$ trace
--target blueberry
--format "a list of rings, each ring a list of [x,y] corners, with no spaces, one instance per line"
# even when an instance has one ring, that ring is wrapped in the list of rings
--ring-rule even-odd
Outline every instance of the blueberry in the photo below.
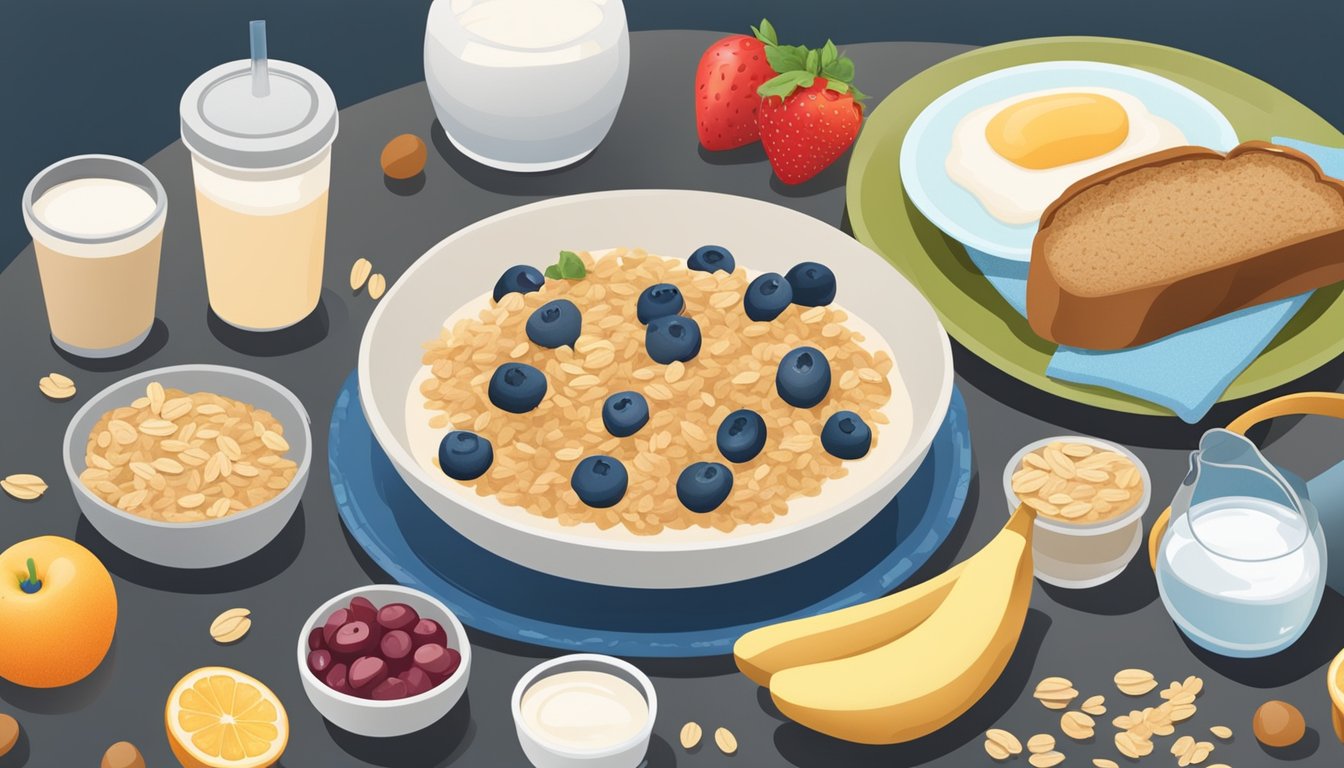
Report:
[[[716,462],[697,462],[683,470],[676,483],[677,496],[681,503],[692,512],[701,513],[709,512],[720,506],[727,498],[732,490],[733,478],[731,470],[724,465]]]
[[[828,418],[822,430],[821,441],[825,451],[838,458],[848,460],[859,459],[867,454],[871,446],[872,434],[871,428],[854,412],[843,410],[835,413]]]
[[[552,349],[563,346],[572,346],[580,335],[582,323],[581,313],[577,306],[565,299],[558,299],[547,303],[536,309],[529,317],[525,326],[526,333],[529,339],[540,346]]]
[[[761,416],[753,410],[742,409],[730,413],[719,426],[717,433],[717,446],[723,457],[735,463],[745,463],[756,457],[764,447],[767,433],[766,426]]]
[[[498,367],[491,378],[488,387],[488,396],[492,404],[501,409],[513,413],[526,413],[536,408],[545,396],[547,389],[547,381],[545,375],[535,367],[521,363],[508,362]]]
[[[659,283],[646,288],[639,296],[637,302],[637,318],[640,323],[646,324],[659,317],[678,315],[682,312],[685,306],[684,299],[679,289],[674,285],[667,283]]]
[[[457,430],[449,432],[441,441],[438,452],[439,464],[444,474],[456,480],[471,480],[479,477],[487,471],[493,462],[493,448],[489,440],[470,431]]]
[[[801,262],[790,269],[786,274],[786,278],[792,289],[792,302],[799,305],[811,307],[828,305],[834,300],[836,293],[836,279],[832,270],[824,265],[814,262]]]
[[[699,326],[692,318],[674,316],[655,319],[649,323],[646,329],[646,348],[649,355],[653,360],[661,364],[669,364],[675,361],[690,361],[700,352],[702,338]]]
[[[544,285],[544,275],[534,267],[526,265],[517,265],[507,269],[496,284],[493,293],[493,299],[497,302],[507,294],[516,292],[525,294],[539,290]]]
[[[781,398],[790,405],[801,408],[811,408],[825,399],[831,385],[831,373],[829,363],[823,354],[816,348],[804,346],[793,349],[782,358],[777,369],[776,388]]]
[[[789,282],[782,276],[777,273],[766,273],[752,280],[748,286],[744,296],[744,309],[749,318],[754,321],[769,321],[775,318],[793,302],[793,291]]]
[[[602,410],[603,423],[610,434],[617,437],[627,437],[639,431],[649,421],[650,413],[647,401],[640,393],[632,391],[622,391],[610,395],[604,403]]]
[[[584,458],[576,467],[571,479],[572,487],[583,503],[592,508],[605,508],[613,506],[621,500],[625,494],[628,486],[628,472],[618,459],[603,455],[595,455]]]
[[[708,272],[723,271],[730,274],[735,271],[735,259],[729,250],[720,246],[712,245],[707,245],[699,248],[688,258],[687,265],[690,270]]]

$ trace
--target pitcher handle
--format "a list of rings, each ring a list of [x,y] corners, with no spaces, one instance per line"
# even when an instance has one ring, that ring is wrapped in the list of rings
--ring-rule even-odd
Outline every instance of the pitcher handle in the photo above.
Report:
[[[1281,396],[1254,407],[1232,421],[1226,429],[1242,435],[1257,424],[1274,418],[1293,415],[1316,415],[1344,419],[1344,393],[1324,392],[1306,392]],[[1149,536],[1148,547],[1150,565],[1155,571],[1161,543],[1170,521],[1171,510],[1168,506],[1155,521]]]

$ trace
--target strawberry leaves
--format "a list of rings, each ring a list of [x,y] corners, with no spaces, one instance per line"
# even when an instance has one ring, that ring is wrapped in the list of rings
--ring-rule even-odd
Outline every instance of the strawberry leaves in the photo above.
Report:
[[[753,34],[764,44],[767,61],[777,75],[759,86],[758,93],[764,99],[774,95],[786,100],[796,89],[810,87],[818,77],[825,78],[827,89],[861,100],[867,97],[853,85],[855,70],[853,60],[841,55],[833,42],[829,38],[821,49],[810,49],[804,46],[780,45],[772,24],[763,19],[759,27],[752,27]]]

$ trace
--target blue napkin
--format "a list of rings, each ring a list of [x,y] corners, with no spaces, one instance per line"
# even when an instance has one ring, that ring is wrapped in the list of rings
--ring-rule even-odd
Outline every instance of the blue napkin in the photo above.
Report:
[[[1139,347],[1116,351],[1099,351],[1060,346],[1046,369],[1047,376],[1071,382],[1105,387],[1167,407],[1187,423],[1196,423],[1206,414],[1230,384],[1257,357],[1309,298],[1310,293],[1253,307],[1218,318]],[[1027,263],[1002,259],[968,248],[971,259],[991,283],[1018,312],[1026,314]],[[1292,139],[1274,137],[1272,142],[1300,150],[1313,157],[1329,177],[1344,178],[1344,149],[1326,147]]]

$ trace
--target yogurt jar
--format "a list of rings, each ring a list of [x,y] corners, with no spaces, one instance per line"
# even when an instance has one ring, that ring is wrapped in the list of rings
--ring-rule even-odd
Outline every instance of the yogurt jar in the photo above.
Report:
[[[1019,504],[1026,503],[1038,509],[1033,538],[1033,562],[1037,579],[1062,588],[1081,589],[1102,585],[1120,574],[1143,544],[1143,516],[1151,500],[1151,478],[1144,464],[1133,452],[1120,445],[1087,436],[1070,435],[1042,439],[1024,446],[1007,464],[1002,477],[1010,514]]]
[[[636,667],[618,658],[597,654],[574,654],[543,662],[521,677],[512,694],[511,707],[521,748],[534,768],[634,768],[642,763],[648,749],[657,712],[657,697],[650,679]]]

